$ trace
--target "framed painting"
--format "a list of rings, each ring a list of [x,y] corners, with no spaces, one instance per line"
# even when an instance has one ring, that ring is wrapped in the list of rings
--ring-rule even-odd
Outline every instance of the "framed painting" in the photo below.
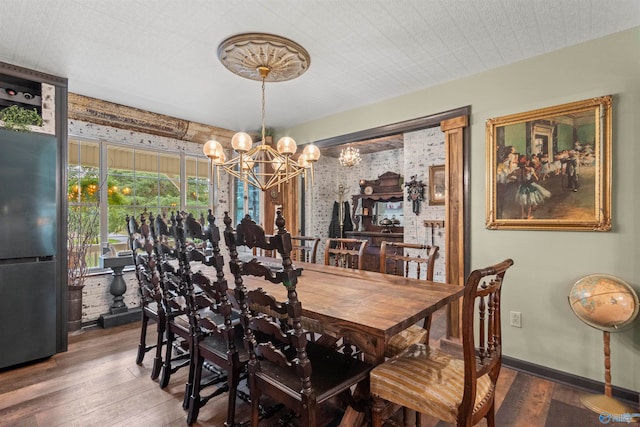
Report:
[[[517,114],[490,119],[486,123],[487,157],[487,198],[486,227],[491,229],[576,230],[611,231],[611,138],[612,96],[595,98]]]
[[[434,166],[429,166],[429,205],[443,205],[445,202],[445,165],[438,165]]]

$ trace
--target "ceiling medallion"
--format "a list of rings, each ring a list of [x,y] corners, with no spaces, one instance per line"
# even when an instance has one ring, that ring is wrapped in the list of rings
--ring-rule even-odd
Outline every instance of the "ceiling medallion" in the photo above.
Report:
[[[246,33],[229,37],[218,46],[218,58],[226,68],[235,74],[248,79],[262,81],[263,77],[259,71],[259,67],[268,67],[269,73],[263,81],[270,82],[278,82],[290,80],[299,77],[310,67],[310,57],[308,53],[303,47],[289,39],[276,35],[260,33]]]
[[[233,36],[222,42],[218,49],[218,57],[225,67],[235,74],[249,79],[261,81],[261,139],[256,146],[250,135],[244,132],[238,132],[232,137],[231,144],[238,156],[228,160],[220,143],[214,140],[208,141],[203,148],[204,153],[211,159],[212,169],[223,170],[245,184],[245,194],[248,194],[248,185],[252,185],[264,191],[277,186],[279,191],[281,185],[303,173],[305,177],[309,169],[313,181],[313,165],[320,157],[320,150],[314,144],[307,144],[301,154],[295,160],[293,156],[297,150],[297,145],[294,139],[287,136],[280,138],[275,149],[267,143],[265,125],[265,82],[274,82],[290,80],[299,76],[308,68],[310,61],[309,55],[304,48],[288,39],[273,35],[251,33]],[[246,197],[244,211],[248,209]]]

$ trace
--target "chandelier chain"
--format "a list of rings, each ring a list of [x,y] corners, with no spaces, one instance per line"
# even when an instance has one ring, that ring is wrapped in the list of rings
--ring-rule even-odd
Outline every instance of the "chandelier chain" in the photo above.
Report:
[[[262,80],[262,95],[261,116],[262,117],[261,130],[262,144],[266,144],[265,137],[265,121],[266,109],[265,104],[266,106],[265,97],[265,81],[266,77],[267,76],[263,75]]]

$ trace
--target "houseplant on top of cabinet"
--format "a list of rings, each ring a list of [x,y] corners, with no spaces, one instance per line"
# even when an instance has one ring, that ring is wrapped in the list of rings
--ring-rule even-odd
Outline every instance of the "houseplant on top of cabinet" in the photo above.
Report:
[[[8,107],[0,110],[0,119],[3,123],[4,128],[18,131],[27,132],[31,130],[29,126],[42,126],[44,121],[35,108],[31,109],[27,109],[16,105],[12,105]]]

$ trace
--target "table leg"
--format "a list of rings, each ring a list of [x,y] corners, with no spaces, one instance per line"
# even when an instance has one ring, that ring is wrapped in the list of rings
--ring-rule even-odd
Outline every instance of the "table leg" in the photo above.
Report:
[[[366,425],[367,421],[365,415],[365,411],[371,411],[371,402],[370,391],[367,383],[359,383],[356,387],[352,396],[355,403],[347,407],[339,427],[359,427]],[[384,362],[384,342],[374,340],[367,342],[370,344],[369,349],[374,349],[373,353],[364,352],[364,360],[374,365]]]

